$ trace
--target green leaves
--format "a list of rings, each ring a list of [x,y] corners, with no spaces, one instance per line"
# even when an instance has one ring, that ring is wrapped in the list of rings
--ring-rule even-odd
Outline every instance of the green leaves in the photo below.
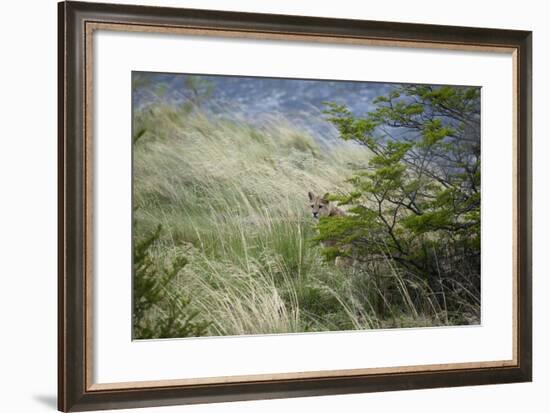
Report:
[[[337,104],[333,102],[324,102],[328,109],[323,111],[324,114],[328,115],[327,120],[336,126],[340,134],[341,139],[346,140],[354,140],[368,145],[371,138],[372,140],[371,134],[379,124],[373,119],[367,118],[359,119],[355,118],[346,106]]]
[[[434,146],[443,140],[446,136],[451,136],[454,132],[452,128],[442,126],[442,121],[439,119],[434,119],[424,123],[421,130],[421,134],[423,139],[418,143],[418,147],[427,150]]]
[[[143,137],[147,131],[147,129],[145,128],[140,128],[134,133],[133,138],[133,144],[135,144],[137,143],[139,139]]]
[[[444,209],[437,209],[422,213],[421,215],[416,215],[412,214],[407,216],[402,219],[401,224],[406,228],[416,234],[421,234],[438,231],[444,228],[448,228],[453,222],[453,216],[452,211]]]
[[[346,106],[327,103],[327,120],[336,126],[343,140],[352,140],[369,148],[373,154],[367,168],[357,173],[348,180],[355,187],[351,195],[334,198],[349,207],[347,216],[320,220],[318,239],[329,245],[325,252],[330,258],[343,253],[371,263],[382,255],[407,272],[425,280],[432,289],[438,287],[443,269],[451,274],[456,271],[474,285],[479,284],[479,266],[472,273],[472,263],[479,263],[480,217],[479,89],[465,87],[404,85],[374,100],[376,108],[362,117],[355,116]]]
[[[159,264],[155,258],[154,251],[155,245],[159,240],[162,229],[160,225],[153,232],[143,239],[135,241],[134,250],[133,307],[133,337],[139,339],[167,338],[178,337],[194,337],[205,335],[210,322],[204,321],[198,321],[199,311],[190,309],[191,299],[183,296],[182,294],[171,291],[170,286],[178,274],[187,264],[187,259],[180,255],[167,264]],[[155,317],[150,316],[154,313]]]

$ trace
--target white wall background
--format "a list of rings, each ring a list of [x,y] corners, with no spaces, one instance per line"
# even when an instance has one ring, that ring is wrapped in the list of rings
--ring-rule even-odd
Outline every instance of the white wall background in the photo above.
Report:
[[[54,412],[56,403],[56,74],[56,0],[26,0],[0,3],[0,190],[0,412]],[[405,411],[413,413],[480,411],[484,408],[503,413],[521,411],[548,412],[547,394],[550,384],[550,324],[545,320],[550,311],[550,280],[545,233],[549,230],[550,191],[547,184],[550,168],[545,152],[550,146],[545,119],[550,106],[546,93],[550,90],[550,56],[547,45],[550,40],[550,29],[545,2],[532,0],[514,1],[507,0],[444,2],[433,0],[391,0],[374,2],[314,0],[233,0],[229,2],[221,0],[119,0],[117,2],[259,12],[504,28],[534,30],[534,368],[534,383],[355,395],[148,409],[131,411],[196,413],[229,412],[324,412]]]

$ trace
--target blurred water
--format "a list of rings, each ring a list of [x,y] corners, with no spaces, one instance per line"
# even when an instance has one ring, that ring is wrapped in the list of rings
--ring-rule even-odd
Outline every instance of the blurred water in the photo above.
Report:
[[[373,108],[373,99],[388,92],[395,85],[379,83],[265,78],[226,76],[192,76],[206,82],[212,86],[209,98],[202,103],[203,109],[216,116],[235,118],[260,127],[280,117],[285,119],[296,128],[307,132],[322,143],[337,142],[337,135],[335,128],[324,120],[322,112],[325,100],[345,104],[355,115],[362,115]],[[140,79],[139,86],[134,87],[133,102],[136,108],[144,107],[159,99],[172,104],[182,104],[194,97],[186,84],[189,75],[138,72],[133,74]]]
[[[197,75],[144,72],[133,72],[133,104],[135,108],[142,108],[157,102],[178,105],[199,100],[202,110],[213,116],[232,119],[247,123],[259,128],[267,128],[275,122],[287,122],[295,129],[308,133],[321,145],[334,145],[342,143],[334,126],[326,120],[322,112],[325,107],[324,102],[328,101],[346,105],[355,116],[361,116],[375,108],[373,101],[379,96],[386,95],[394,88],[401,84],[395,83],[270,78],[257,77]],[[410,131],[393,129],[393,133],[397,138],[401,134],[408,134]],[[193,83],[198,87],[190,88],[189,83]]]

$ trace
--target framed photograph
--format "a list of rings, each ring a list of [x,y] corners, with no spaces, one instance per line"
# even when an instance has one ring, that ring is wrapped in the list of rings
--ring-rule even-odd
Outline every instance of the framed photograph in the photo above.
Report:
[[[531,32],[520,31],[74,2],[59,4],[59,411],[76,411],[520,382],[531,381]]]

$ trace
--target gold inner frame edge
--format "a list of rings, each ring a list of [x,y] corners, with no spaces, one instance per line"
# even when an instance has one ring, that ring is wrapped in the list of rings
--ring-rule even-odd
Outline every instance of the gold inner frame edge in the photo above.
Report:
[[[85,153],[84,157],[85,173],[85,253],[84,268],[85,274],[84,293],[86,310],[85,315],[85,380],[87,392],[191,386],[196,387],[220,384],[237,384],[270,381],[288,381],[306,379],[326,380],[341,377],[445,372],[475,369],[499,369],[519,366],[519,330],[518,303],[519,261],[517,255],[519,245],[518,238],[518,187],[519,179],[518,170],[519,156],[517,148],[519,137],[519,84],[518,47],[497,44],[473,44],[378,38],[323,35],[319,33],[301,33],[196,27],[89,21],[84,21],[85,45],[85,108],[84,119]],[[193,378],[169,380],[151,380],[110,383],[93,383],[93,277],[92,258],[93,236],[93,129],[93,33],[97,30],[143,33],[156,33],[270,40],[318,42],[333,44],[347,44],[386,47],[398,47],[512,54],[513,64],[513,112],[512,116],[513,128],[513,269],[513,335],[512,339],[513,353],[513,360],[486,361],[459,363],[331,370]]]

